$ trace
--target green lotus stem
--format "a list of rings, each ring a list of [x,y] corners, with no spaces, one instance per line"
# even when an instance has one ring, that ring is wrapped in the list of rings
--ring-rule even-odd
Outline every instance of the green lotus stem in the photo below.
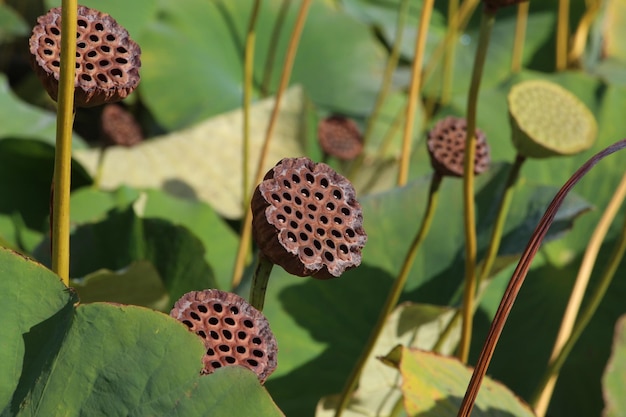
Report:
[[[409,167],[409,162],[411,154],[411,146],[415,113],[417,105],[418,95],[422,81],[422,66],[429,23],[433,8],[434,0],[423,0],[419,26],[416,37],[412,70],[408,99],[405,111],[405,126],[403,134],[402,149],[397,182],[399,186],[405,185],[408,179]]]
[[[452,87],[454,64],[455,60],[458,22],[456,21],[458,12],[459,0],[449,0],[448,9],[448,30],[445,39],[445,52],[443,66],[443,80],[441,96],[441,104],[447,104],[450,98]]]
[[[264,68],[263,78],[261,86],[261,93],[263,97],[267,97],[269,95],[270,87],[273,71],[273,67],[276,55],[278,42],[290,4],[292,3],[291,0],[283,0],[274,25],[271,36]]]
[[[510,207],[515,185],[525,158],[518,154],[513,165],[509,171],[503,194],[500,200],[488,248],[483,263],[482,269],[476,284],[477,292],[474,298],[472,316],[476,311],[481,298],[486,289],[482,284],[486,282],[496,257],[500,244],[506,217]],[[432,351],[441,353],[442,348],[461,317],[461,310],[456,310],[454,315],[440,335]]]
[[[482,268],[477,283],[478,288],[488,278],[497,255],[500,245],[506,218],[508,213],[514,192],[514,188],[516,183],[522,166],[526,158],[518,153],[514,162],[509,171],[505,185],[503,195],[501,196],[488,247],[483,262]]]
[[[381,110],[387,96],[392,83],[392,78],[400,58],[400,52],[406,20],[408,13],[409,0],[401,0],[399,7],[394,42],[388,58],[384,72],[380,90],[377,97],[374,107],[369,117],[363,137],[363,142],[364,146],[368,143]],[[349,172],[348,177],[353,179],[364,162],[365,155],[363,152],[353,163]]]
[[[255,184],[258,184],[262,179],[264,174],[263,169],[269,150],[270,143],[279,113],[282,97],[288,85],[293,67],[298,46],[311,2],[311,0],[303,0],[301,4],[291,36],[287,50],[279,85],[275,98],[275,103],[271,115],[259,158],[255,178]],[[252,231],[252,211],[247,203],[244,217],[241,237],[240,239],[231,282],[233,288],[237,287],[241,281],[245,265],[245,260],[251,245]]]
[[[481,18],[479,37],[468,98],[467,113],[467,134],[466,139],[463,184],[465,245],[465,286],[462,310],[463,319],[461,339],[458,356],[463,363],[467,363],[471,338],[473,313],[474,309],[474,300],[476,289],[476,278],[475,269],[477,246],[476,240],[474,194],[474,174],[476,138],[475,134],[476,124],[478,94],[492,28],[495,21],[495,11],[484,8]]]
[[[432,175],[427,204],[421,225],[411,244],[403,262],[400,272],[389,291],[383,307],[379,313],[377,321],[362,352],[347,381],[339,397],[337,408],[335,413],[335,417],[340,417],[347,406],[351,395],[355,389],[364,366],[368,358],[372,352],[388,317],[396,305],[404,287],[414,262],[418,249],[426,236],[431,225],[438,199],[440,186],[442,179],[441,175],[434,174]]]
[[[573,333],[573,329],[576,317],[580,310],[584,294],[587,288],[594,265],[601,246],[616,215],[626,196],[626,175],[624,175],[613,196],[606,208],[588,244],[566,309],[563,318],[550,358],[550,363],[555,362]],[[537,417],[545,417],[552,394],[558,378],[560,368],[546,374],[547,380],[536,396],[533,405]]]
[[[52,270],[61,277],[65,285],[69,285],[70,233],[70,197],[71,175],[71,151],[73,123],[75,110],[74,105],[76,39],[74,35],[77,31],[77,0],[62,0],[62,11],[61,56],[58,101],[55,158],[53,186],[52,235]]]
[[[556,40],[556,71],[564,71],[567,67],[567,54],[569,31],[569,11],[570,7],[569,0],[559,0],[557,23]]]
[[[256,35],[255,28],[261,4],[261,0],[254,0],[245,41],[244,61],[243,112],[243,138],[242,167],[242,200],[244,213],[247,208],[249,197],[250,188],[249,183],[249,174],[248,170],[250,157],[250,110],[252,90],[254,55]]]
[[[521,71],[522,63],[524,46],[527,24],[529,8],[529,2],[527,1],[518,4],[517,16],[515,34],[511,67],[511,71],[515,73]]]
[[[482,349],[458,412],[457,417],[469,417],[471,413],[481,385],[486,373],[498,341],[507,319],[535,256],[553,221],[555,216],[566,197],[573,187],[597,164],[606,157],[626,147],[626,139],[622,139],[597,153],[593,156],[575,172],[557,193],[547,209],[532,235],[518,263],[506,288],[499,306],[495,314],[485,342]]]
[[[274,264],[261,253],[259,251],[256,268],[253,274],[249,300],[250,304],[260,311],[263,311],[266,291],[271,273]]]

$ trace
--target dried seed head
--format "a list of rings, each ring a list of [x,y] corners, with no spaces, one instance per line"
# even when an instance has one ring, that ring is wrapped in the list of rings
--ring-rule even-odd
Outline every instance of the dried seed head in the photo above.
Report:
[[[510,6],[524,2],[529,0],[483,0],[484,4],[486,8],[495,11],[502,7]]]
[[[264,315],[249,304],[242,298],[235,294],[213,289],[189,292],[178,300],[171,311],[170,316],[180,321],[203,340],[206,351],[203,360],[204,369],[200,373],[209,374],[224,366],[235,365],[243,366],[255,372],[262,384],[275,369],[277,364],[277,344],[268,322]]]
[[[315,164],[309,158],[285,158],[266,174],[265,179],[256,187],[252,201],[253,223],[253,236],[261,251],[272,263],[282,266],[289,273],[300,276],[312,276],[319,279],[338,277],[346,270],[361,265],[361,251],[367,241],[367,236],[362,226],[363,221],[361,208],[356,198],[356,193],[351,183],[327,165],[322,163]]]
[[[464,172],[464,167],[465,149],[467,133],[467,123],[465,119],[450,116],[438,121],[428,134],[427,143],[428,150],[432,166],[436,173],[442,176],[451,176],[462,177]],[[489,148],[486,142],[486,135],[479,129],[475,129],[476,143],[474,173],[477,175],[483,173],[489,168],[490,160]]]
[[[540,158],[561,155],[571,155],[587,149],[593,145],[597,134],[597,125],[594,117],[590,110],[575,96],[565,89],[554,83],[542,80],[532,80],[519,83],[512,87],[508,96],[509,113],[512,130],[512,140],[519,154],[526,157]]]
[[[92,107],[108,102],[114,102],[126,98],[137,86],[140,79],[139,70],[141,66],[140,55],[141,51],[138,45],[130,39],[128,32],[109,15],[83,6],[78,6],[78,13],[75,88],[75,107]],[[50,96],[56,101],[58,94],[58,86],[60,70],[61,30],[61,8],[53,8],[45,15],[39,17],[29,42],[33,68],[43,83]]]
[[[116,145],[129,147],[140,143],[143,139],[143,135],[139,124],[131,113],[124,109],[121,105],[115,104],[106,104],[103,108],[101,116],[101,129],[102,135],[105,145],[110,146]]]
[[[320,121],[318,128],[318,140],[323,151],[327,154],[342,160],[350,160],[355,158],[363,151],[363,138],[356,123],[352,120],[343,116],[337,115],[333,115]]]

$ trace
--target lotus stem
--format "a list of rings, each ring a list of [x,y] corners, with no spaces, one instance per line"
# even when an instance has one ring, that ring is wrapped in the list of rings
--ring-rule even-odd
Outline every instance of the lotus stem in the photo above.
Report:
[[[429,23],[433,8],[434,0],[424,0],[421,13],[418,31],[416,37],[412,70],[408,99],[405,111],[405,126],[403,134],[402,149],[399,170],[397,181],[398,186],[405,185],[408,179],[409,167],[409,162],[411,154],[411,149],[415,112],[416,108],[422,81],[422,66]]]
[[[420,227],[411,244],[408,252],[405,258],[398,276],[389,291],[383,307],[379,313],[377,321],[362,352],[347,381],[339,397],[337,408],[335,413],[335,417],[340,417],[347,406],[351,395],[354,391],[356,387],[360,376],[367,360],[371,354],[388,318],[398,301],[406,282],[414,262],[416,255],[421,244],[426,236],[431,225],[438,199],[440,186],[442,179],[440,175],[434,174],[431,181],[426,209]]]
[[[463,184],[465,245],[465,286],[462,309],[463,313],[463,319],[461,339],[458,356],[463,363],[467,363],[471,338],[473,313],[474,309],[474,300],[476,289],[476,277],[475,270],[477,246],[476,240],[474,194],[474,172],[476,137],[475,132],[476,128],[477,108],[478,95],[492,28],[495,21],[495,11],[484,8],[481,20],[479,37],[468,98],[467,113],[466,117],[467,123],[467,134],[466,139]]]
[[[65,285],[69,287],[70,233],[70,205],[72,133],[75,110],[74,105],[74,93],[76,49],[77,15],[77,0],[62,0],[62,9],[61,57],[58,102],[55,159],[53,186],[52,235],[52,270],[60,276]]]
[[[556,71],[564,71],[567,67],[568,48],[569,26],[569,16],[570,4],[569,0],[559,0],[557,22],[556,45]]]
[[[260,311],[263,310],[266,291],[271,273],[274,264],[270,261],[260,252],[258,253],[257,264],[253,275],[249,300],[250,304]]]
[[[256,35],[255,28],[261,4],[261,0],[254,0],[247,31],[245,43],[244,59],[243,90],[243,141],[242,164],[242,200],[244,213],[247,208],[250,190],[248,169],[250,156],[250,109],[252,93],[254,55]]]
[[[522,65],[524,45],[526,32],[529,9],[529,2],[528,1],[517,4],[517,16],[512,60],[511,67],[511,71],[514,73],[518,73],[521,69]]]

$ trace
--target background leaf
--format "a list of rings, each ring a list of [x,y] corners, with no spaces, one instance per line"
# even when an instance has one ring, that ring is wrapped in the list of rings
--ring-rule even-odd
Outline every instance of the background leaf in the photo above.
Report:
[[[403,378],[402,388],[405,396],[405,407],[408,414],[412,416],[452,417],[456,416],[472,372],[471,368],[466,367],[457,359],[415,349],[402,348],[401,357],[399,368]],[[472,416],[515,417],[530,417],[534,416],[529,406],[524,403],[503,385],[487,377],[482,381],[482,386],[476,401]]]
[[[242,142],[240,130],[234,128],[242,124],[242,110],[236,110],[206,121],[186,130],[148,141],[131,148],[115,147],[107,149],[102,161],[101,188],[116,188],[123,184],[141,188],[165,188],[172,194],[189,199],[198,199],[209,203],[220,215],[230,218],[238,218],[243,214],[241,156]],[[303,153],[303,145],[299,137],[303,114],[304,99],[301,89],[293,88],[284,96],[266,164],[264,169],[268,170],[284,157],[299,156]],[[254,105],[251,117],[251,155],[258,154],[265,136],[269,115],[273,107],[273,99],[268,99]],[[100,151],[96,149],[75,152],[76,158],[92,173],[96,173]],[[250,184],[256,171],[256,161],[253,157],[249,164]]]

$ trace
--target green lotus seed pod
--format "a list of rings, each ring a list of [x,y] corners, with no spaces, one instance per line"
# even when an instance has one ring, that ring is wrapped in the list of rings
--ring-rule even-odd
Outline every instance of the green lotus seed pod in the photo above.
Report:
[[[509,114],[512,130],[512,140],[519,154],[526,157],[541,158],[562,155],[571,155],[590,148],[596,139],[597,125],[594,116],[590,111],[580,100],[567,90],[551,82],[540,80],[531,80],[514,85],[508,95]]]

